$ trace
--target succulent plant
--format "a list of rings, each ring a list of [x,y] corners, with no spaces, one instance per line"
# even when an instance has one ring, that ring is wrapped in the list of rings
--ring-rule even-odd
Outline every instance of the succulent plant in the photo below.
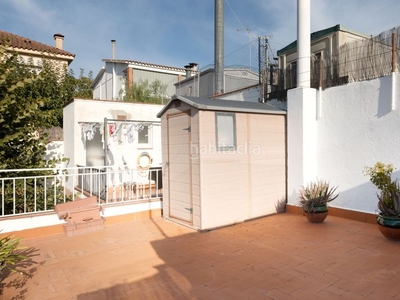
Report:
[[[328,181],[320,180],[310,182],[307,186],[301,188],[299,192],[299,203],[305,212],[311,213],[316,212],[316,207],[324,205],[327,205],[327,203],[332,201],[338,197],[338,194],[335,194],[337,187],[331,187]]]

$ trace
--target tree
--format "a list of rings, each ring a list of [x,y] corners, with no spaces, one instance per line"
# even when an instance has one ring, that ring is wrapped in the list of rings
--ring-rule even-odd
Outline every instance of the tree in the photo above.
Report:
[[[166,94],[167,85],[163,84],[157,79],[150,84],[149,84],[148,80],[142,81],[142,80],[136,83],[129,87],[126,84],[126,92],[123,98],[123,101],[128,102],[155,103],[158,104],[162,104],[164,97]]]
[[[74,98],[92,98],[93,96],[93,91],[91,87],[91,85],[93,81],[93,72],[89,70],[88,76],[84,76],[84,69],[80,68],[80,73],[78,78],[75,78],[73,70],[71,68],[68,74],[68,79],[72,80],[73,86],[73,94]]]
[[[49,128],[54,122],[55,117],[51,114],[51,110],[45,108],[50,106],[48,102],[49,98],[38,96],[38,90],[34,86],[40,86],[45,77],[37,74],[34,70],[30,69],[23,65],[16,54],[6,54],[5,49],[0,47],[0,158],[0,169],[11,169],[35,167],[37,168],[44,167],[46,163],[43,159],[43,155],[46,147],[46,136],[39,134],[41,128]]]
[[[48,140],[45,129],[62,124],[62,111],[64,104],[76,95],[89,96],[91,72],[88,77],[83,76],[83,70],[81,70],[80,78],[76,79],[71,71],[67,73],[65,68],[61,70],[57,65],[48,60],[43,60],[42,65],[39,71],[31,62],[26,63],[20,59],[17,53],[10,53],[0,45],[0,169],[28,169],[54,167],[56,160],[46,161],[44,157]],[[4,206],[0,203],[0,210],[2,214],[11,214],[52,209],[56,203],[64,199],[63,187],[59,185],[56,179],[45,181],[31,177],[23,180],[3,180],[0,189],[0,198],[4,200]],[[50,171],[33,171],[24,173],[24,176],[52,175]],[[7,173],[7,177],[21,176],[17,172]]]
[[[51,165],[52,162],[47,162],[43,159],[47,143],[47,137],[43,130],[56,126],[62,127],[63,111],[63,106],[75,97],[92,97],[92,91],[90,87],[92,80],[92,71],[88,77],[84,76],[84,72],[82,68],[78,78],[75,78],[72,70],[67,72],[66,66],[62,66],[49,59],[43,59],[39,68],[31,61],[26,62],[19,57],[18,53],[8,51],[6,45],[0,46],[0,165],[0,169],[40,168]]]
[[[80,69],[80,74],[78,78],[75,78],[75,74],[71,68],[67,73],[66,67],[60,67],[56,65],[49,60],[43,60],[40,75],[41,80],[35,81],[30,88],[37,97],[45,98],[46,100],[44,105],[41,110],[50,112],[51,117],[50,122],[52,126],[58,126],[62,127],[63,121],[63,106],[74,98],[92,98],[92,90],[90,87],[92,80],[92,73],[90,70],[88,77],[84,76],[84,69]]]

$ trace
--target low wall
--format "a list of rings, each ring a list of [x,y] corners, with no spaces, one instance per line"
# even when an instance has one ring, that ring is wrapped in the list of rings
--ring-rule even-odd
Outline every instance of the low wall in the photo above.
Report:
[[[368,223],[372,224],[376,224],[376,215],[374,214],[356,211],[342,209],[333,207],[329,207],[329,210],[328,215],[339,217],[352,220]],[[287,206],[286,204],[286,213],[300,214],[302,215],[304,214],[302,208],[298,206],[288,204]]]
[[[63,220],[59,220],[55,212],[50,213],[34,214],[27,216],[12,216],[3,218],[0,222],[0,236],[10,235],[23,238],[34,238],[56,234],[63,234],[63,224],[67,223]],[[158,200],[153,200],[141,203],[127,204],[116,204],[105,206],[103,217],[106,219],[104,225],[109,225],[122,222],[149,218],[162,217],[162,201]]]

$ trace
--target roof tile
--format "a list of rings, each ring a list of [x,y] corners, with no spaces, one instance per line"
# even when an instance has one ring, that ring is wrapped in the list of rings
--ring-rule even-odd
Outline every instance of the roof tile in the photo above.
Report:
[[[10,47],[15,48],[34,51],[43,52],[47,52],[55,54],[63,55],[68,56],[75,57],[75,54],[69,52],[64,50],[59,49],[55,47],[46,45],[24,37],[19,36],[15,34],[3,31],[0,30],[0,44],[4,43],[8,43]]]

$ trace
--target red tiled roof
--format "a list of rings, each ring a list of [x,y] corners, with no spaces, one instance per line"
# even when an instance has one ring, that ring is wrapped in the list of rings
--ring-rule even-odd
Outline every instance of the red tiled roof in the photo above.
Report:
[[[15,34],[3,31],[0,30],[0,45],[5,43],[9,46],[13,48],[20,49],[36,51],[41,52],[47,52],[60,55],[75,57],[75,54],[69,52],[64,50],[59,49],[55,47],[46,45],[24,37],[19,36]]]

